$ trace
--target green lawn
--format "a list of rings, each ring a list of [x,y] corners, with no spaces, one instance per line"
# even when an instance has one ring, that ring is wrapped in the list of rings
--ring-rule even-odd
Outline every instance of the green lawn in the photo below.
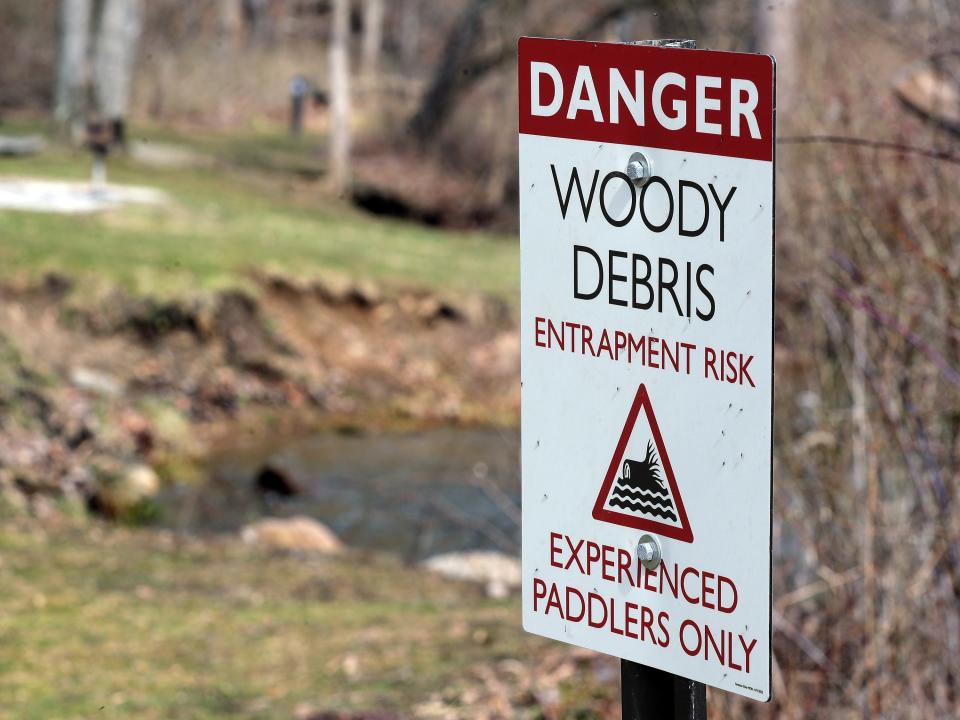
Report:
[[[163,207],[140,207],[82,217],[0,210],[0,276],[57,269],[90,282],[115,282],[133,291],[160,294],[212,288],[243,282],[244,272],[256,268],[272,268],[303,276],[329,273],[380,280],[389,284],[422,285],[452,290],[475,289],[495,293],[514,302],[518,285],[518,248],[514,238],[478,233],[447,232],[403,222],[380,220],[343,205],[284,165],[262,173],[251,169],[256,161],[198,169],[153,169],[119,158],[111,161],[110,178],[112,182],[154,186],[168,193],[173,202]],[[88,156],[54,148],[34,158],[0,159],[0,175],[84,179],[89,171]],[[217,157],[257,156],[255,140],[219,141],[225,149]],[[291,146],[270,138],[264,140],[262,152],[290,158]]]
[[[0,719],[55,720],[70,718],[202,719],[223,718],[292,718],[295,706],[305,702],[319,709],[394,709],[406,712],[435,693],[477,681],[477,668],[511,656],[526,664],[550,645],[519,630],[519,601],[485,601],[478,591],[411,571],[388,559],[299,557],[254,550],[233,539],[213,542],[177,541],[152,531],[78,525],[46,533],[5,521],[0,537]]]

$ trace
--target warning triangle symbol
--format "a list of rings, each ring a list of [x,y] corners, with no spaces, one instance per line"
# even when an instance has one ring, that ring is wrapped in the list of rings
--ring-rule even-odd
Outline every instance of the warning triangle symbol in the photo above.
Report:
[[[638,389],[596,501],[592,514],[594,519],[649,532],[687,542],[693,542],[693,535],[675,477],[645,385],[641,384]]]

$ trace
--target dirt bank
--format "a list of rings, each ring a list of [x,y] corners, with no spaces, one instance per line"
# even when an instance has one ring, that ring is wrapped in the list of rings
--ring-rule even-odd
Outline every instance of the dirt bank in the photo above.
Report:
[[[373,284],[327,279],[299,280],[263,273],[249,276],[248,287],[183,298],[132,297],[114,289],[95,295],[76,293],[69,278],[51,274],[41,281],[10,284],[0,289],[0,485],[7,500],[42,510],[51,497],[89,498],[97,487],[124,475],[125,469],[141,463],[156,468],[166,480],[183,481],[196,469],[190,459],[203,457],[213,446],[240,442],[241,433],[300,432],[330,426],[377,427],[422,426],[440,423],[515,423],[518,413],[518,338],[512,310],[501,301],[482,295],[447,297],[423,290],[385,290]]]

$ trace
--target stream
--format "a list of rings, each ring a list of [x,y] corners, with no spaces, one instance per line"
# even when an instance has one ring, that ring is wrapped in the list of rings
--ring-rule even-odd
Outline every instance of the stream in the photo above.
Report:
[[[284,440],[223,452],[209,459],[208,481],[198,486],[183,485],[167,490],[161,498],[164,524],[176,530],[195,533],[237,532],[248,523],[264,516],[285,517],[304,514],[326,524],[350,547],[397,553],[411,562],[444,552],[484,549],[518,553],[520,536],[519,517],[520,488],[519,467],[519,436],[516,429],[443,428],[409,433],[326,433],[302,439]],[[265,466],[281,471],[296,487],[297,493],[287,496],[261,490],[256,481]]]

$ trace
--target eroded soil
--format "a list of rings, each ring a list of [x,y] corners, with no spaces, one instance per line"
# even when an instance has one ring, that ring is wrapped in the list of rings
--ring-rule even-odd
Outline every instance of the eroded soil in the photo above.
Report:
[[[75,292],[68,278],[50,275],[41,282],[9,284],[0,291],[0,404],[3,408],[0,438],[0,484],[8,498],[27,502],[66,493],[89,498],[99,478],[133,461],[153,465],[168,482],[190,481],[194,463],[213,447],[243,442],[243,434],[298,432],[337,426],[375,428],[451,424],[514,424],[518,414],[519,392],[518,340],[512,309],[487,295],[443,296],[421,290],[383,290],[373,284],[326,280],[295,281],[279,275],[257,274],[250,277],[250,289],[234,289],[177,300],[129,296],[113,289],[94,296]]]

